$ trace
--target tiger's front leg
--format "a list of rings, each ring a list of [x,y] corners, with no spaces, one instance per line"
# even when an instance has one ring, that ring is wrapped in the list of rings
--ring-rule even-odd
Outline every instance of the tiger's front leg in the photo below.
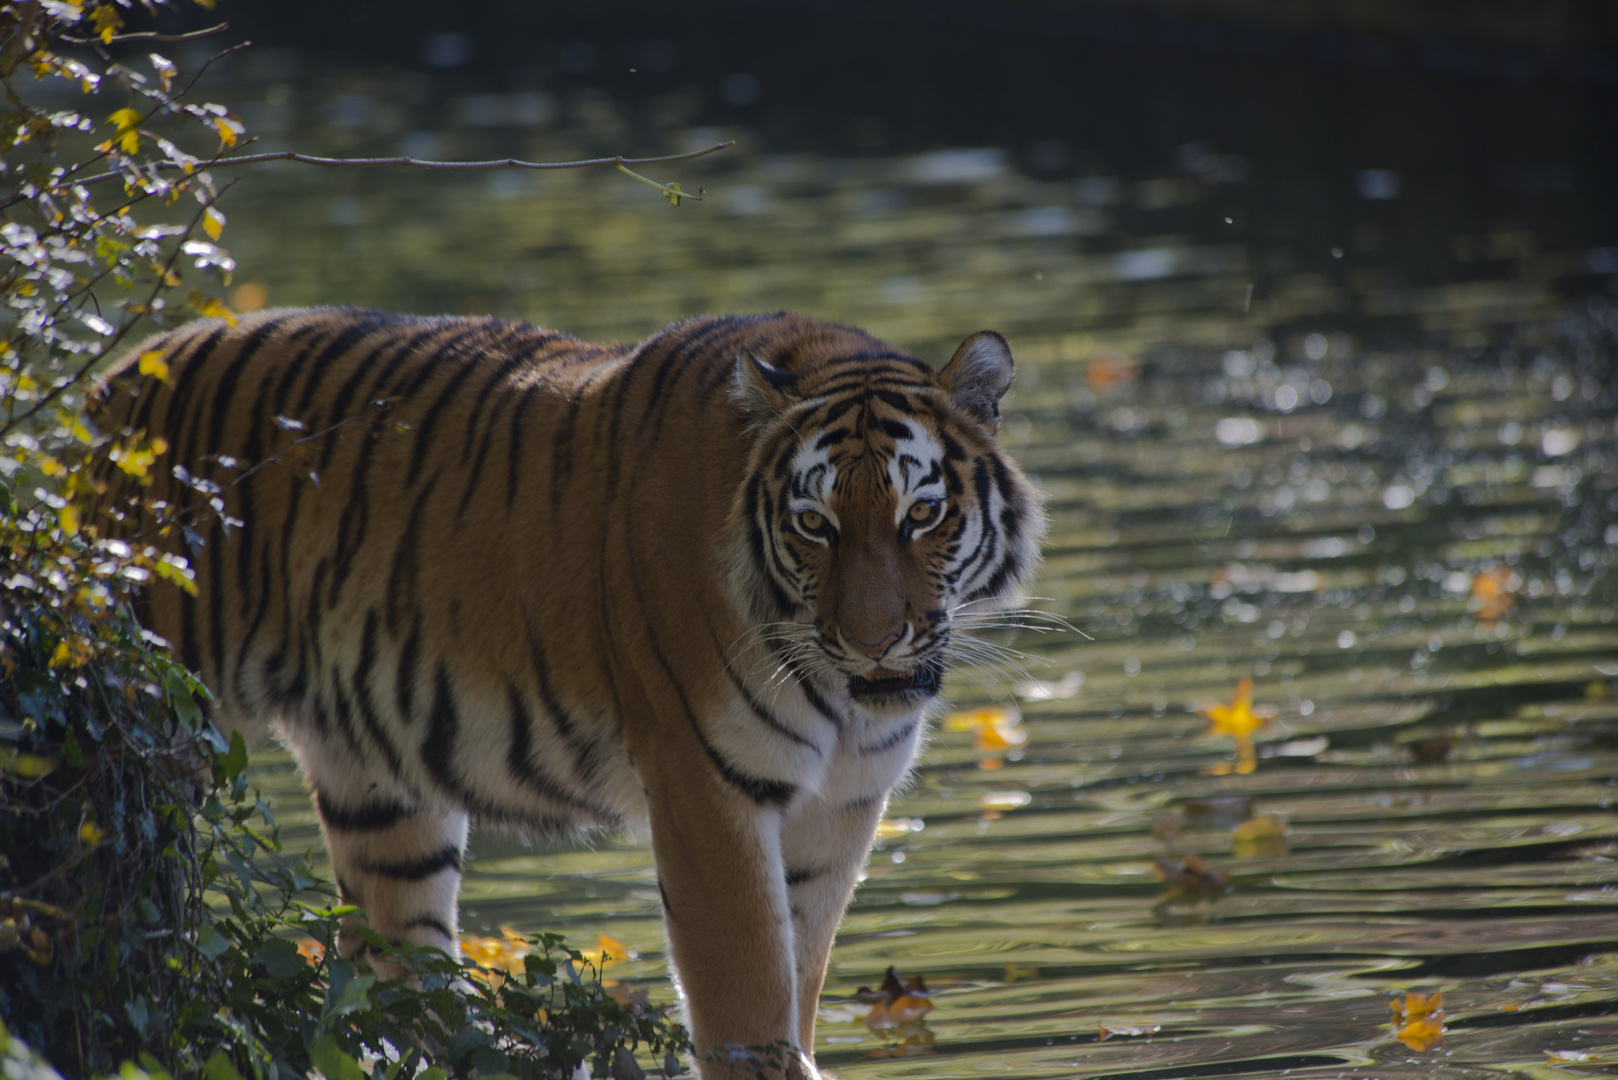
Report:
[[[794,931],[798,987],[799,1030],[805,1049],[811,1053],[820,996],[835,935],[869,852],[886,800],[884,794],[850,796],[832,791],[793,809],[783,826],[785,876]]]
[[[652,840],[673,966],[684,995],[699,1070],[706,1079],[757,1076],[756,1062],[726,1065],[726,1047],[786,1047],[786,1071],[765,1070],[763,1076],[814,1077],[813,1065],[794,1048],[804,1047],[797,996],[799,983],[792,921],[781,854],[781,807],[755,798],[720,777],[698,744],[668,741],[656,748],[657,767],[641,770],[651,818]]]
[[[436,947],[459,959],[460,953],[457,931],[457,897],[470,818],[463,810],[417,811],[390,799],[376,797],[346,801],[316,788],[315,799],[343,902],[358,905],[370,927],[392,943]],[[369,945],[352,930],[358,918],[350,916],[339,933],[338,953],[345,958],[365,957],[379,976],[387,980],[404,974],[400,965],[367,956]]]

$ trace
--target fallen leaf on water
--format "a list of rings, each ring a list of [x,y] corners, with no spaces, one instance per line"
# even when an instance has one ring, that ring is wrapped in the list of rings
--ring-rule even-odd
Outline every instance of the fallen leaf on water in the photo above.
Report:
[[[485,969],[503,971],[514,976],[524,971],[524,959],[531,948],[526,938],[511,927],[501,927],[500,937],[484,937],[468,934],[462,936],[461,942],[463,955]]]
[[[1161,1030],[1161,1026],[1157,1024],[1133,1025],[1103,1022],[1098,1024],[1098,1041],[1103,1041],[1112,1036],[1139,1036],[1155,1034]]]
[[[922,831],[925,822],[920,818],[898,818],[888,819],[884,818],[878,824],[876,832],[877,839],[889,839],[899,836]]]
[[[600,972],[613,965],[624,960],[632,959],[633,955],[625,944],[602,933],[598,938],[597,947],[579,950],[585,960]]]
[[[1256,753],[1252,736],[1275,716],[1275,710],[1268,708],[1254,708],[1252,701],[1253,681],[1248,677],[1244,677],[1238,682],[1232,702],[1199,706],[1196,711],[1210,720],[1208,735],[1227,735],[1235,739],[1238,746],[1234,763],[1223,763],[1208,771],[1220,775],[1228,773],[1249,774],[1256,770]]]
[[[1454,736],[1443,734],[1415,740],[1408,744],[1414,760],[1419,763],[1430,764],[1441,763],[1446,760],[1454,744]]]
[[[1231,833],[1233,852],[1238,859],[1285,854],[1290,829],[1284,816],[1271,814],[1265,814],[1250,819],[1238,825]]]
[[[1105,353],[1092,358],[1087,364],[1085,370],[1086,381],[1092,389],[1102,390],[1131,383],[1139,379],[1141,372],[1141,367],[1138,361],[1125,354],[1119,353]]]
[[[1394,1013],[1393,1030],[1397,1039],[1411,1050],[1426,1052],[1442,1042],[1444,1014],[1442,1007],[1442,991],[1436,991],[1431,995],[1409,992],[1389,1004]]]
[[[1470,589],[1471,599],[1469,606],[1480,620],[1495,621],[1511,611],[1515,603],[1515,594],[1522,584],[1520,574],[1508,567],[1496,567],[1479,573],[1473,578]]]
[[[1194,853],[1186,855],[1180,863],[1168,858],[1157,858],[1153,860],[1154,869],[1170,888],[1159,899],[1167,900],[1186,895],[1209,895],[1229,891],[1231,884],[1228,876],[1209,865],[1204,859]]]
[[[1618,1050],[1577,1051],[1573,1050],[1544,1050],[1547,1057],[1547,1064],[1570,1066],[1575,1068],[1586,1067],[1604,1067],[1618,1065]]]
[[[988,728],[1010,726],[1018,723],[1018,716],[1009,709],[997,706],[985,706],[980,708],[952,713],[945,717],[943,726],[946,731],[965,732],[979,732]]]
[[[889,966],[883,983],[876,991],[862,986],[854,994],[858,1000],[874,1006],[865,1018],[866,1025],[874,1030],[889,1029],[916,1022],[932,1010],[931,995],[920,975],[913,977],[907,982],[901,982],[895,967]]]

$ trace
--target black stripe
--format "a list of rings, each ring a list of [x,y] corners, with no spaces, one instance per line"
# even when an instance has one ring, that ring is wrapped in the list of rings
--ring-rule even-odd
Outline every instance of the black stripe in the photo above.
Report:
[[[515,504],[521,467],[521,452],[523,437],[526,427],[524,422],[525,414],[531,401],[542,389],[541,384],[535,383],[527,388],[514,405],[511,418],[507,457],[506,495],[505,500],[508,510]]]
[[[436,932],[452,943],[457,939],[451,928],[434,915],[421,915],[413,918],[401,924],[403,931],[418,928],[427,928]]]
[[[443,471],[441,466],[420,490],[412,506],[406,527],[400,535],[391,566],[386,604],[386,623],[390,632],[397,632],[402,605],[414,602],[414,587],[419,558],[423,516],[429,499]]]
[[[415,810],[395,800],[378,800],[362,803],[356,806],[344,806],[331,801],[330,797],[317,789],[311,794],[318,815],[329,828],[347,832],[373,832],[393,827],[401,820],[413,815]]]
[[[595,783],[599,766],[594,753],[594,746],[580,736],[571,716],[555,694],[547,652],[540,638],[529,624],[527,631],[531,660],[541,703],[555,726],[559,736],[573,754],[575,767],[585,786],[589,787]]]
[[[416,485],[428,454],[432,447],[432,432],[443,416],[447,405],[466,380],[478,370],[477,358],[468,357],[461,360],[460,365],[431,404],[425,407],[412,434],[412,453],[407,469],[404,485],[407,490]]]
[[[619,815],[580,799],[566,790],[553,778],[541,771],[535,763],[532,754],[532,718],[517,687],[509,684],[508,693],[511,710],[511,734],[508,746],[507,767],[516,779],[543,797],[588,814],[602,822],[619,823]]]
[[[770,729],[796,743],[816,751],[817,755],[823,756],[823,752],[817,744],[792,729],[771,712],[765,704],[754,696],[752,692],[734,671],[727,667],[727,672],[736,688],[755,715]]]
[[[412,624],[411,632],[403,644],[397,662],[395,692],[398,714],[402,724],[407,726],[414,721],[414,694],[415,680],[422,628],[422,614],[418,611]]]
[[[683,688],[678,682],[665,656],[652,635],[648,633],[647,639],[653,654],[679,699],[686,717],[699,744],[723,779],[761,805],[785,806],[796,795],[797,787],[787,782],[754,776],[742,771],[721,755],[705,736]],[[643,613],[646,605],[640,603]]]
[[[410,355],[422,344],[444,330],[443,325],[429,325],[401,341],[394,339],[384,340],[362,359],[353,364],[349,376],[333,395],[330,416],[335,420],[344,417],[352,400],[358,395],[361,383],[368,377],[373,377],[373,385],[378,384],[396,369],[402,359]],[[327,440],[318,468],[326,468],[337,445],[336,432]],[[378,361],[388,350],[393,350],[393,355],[385,365],[377,366]]]
[[[861,754],[875,754],[885,752],[910,740],[913,736],[917,727],[917,721],[912,720],[896,732],[874,744],[863,745],[859,747],[857,752]]]
[[[471,794],[457,774],[454,764],[454,750],[459,730],[459,717],[447,667],[440,664],[436,670],[434,700],[429,716],[429,728],[420,748],[420,758],[428,774],[448,793],[462,802],[471,802]]]
[[[436,852],[409,860],[387,861],[359,861],[358,866],[367,873],[407,881],[419,881],[452,869],[458,873],[462,865],[461,851],[457,845],[448,844]]]
[[[376,661],[378,612],[373,608],[367,611],[361,638],[360,655],[357,666],[351,676],[356,708],[367,733],[386,758],[390,769],[395,776],[401,775],[402,760],[399,751],[385,730],[372,700],[370,688],[371,675]]]

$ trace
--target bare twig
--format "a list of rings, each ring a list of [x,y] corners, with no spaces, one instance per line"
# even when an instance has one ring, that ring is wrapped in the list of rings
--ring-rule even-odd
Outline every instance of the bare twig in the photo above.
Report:
[[[734,145],[734,140],[727,140],[699,150],[681,154],[639,158],[617,156],[559,162],[530,162],[512,158],[478,161],[430,161],[407,156],[368,158],[329,158],[289,151],[216,158],[191,167],[209,169],[282,160],[325,166],[387,166],[450,170],[476,170],[508,167],[541,170],[551,170],[670,162],[688,160],[708,155]],[[86,185],[121,177],[123,172],[110,172],[74,181]],[[182,163],[159,161],[150,163],[149,167],[163,169],[184,168]]]
[[[131,41],[184,42],[211,36],[227,30],[230,24],[226,21],[209,28],[182,34],[164,34],[153,31],[137,32],[115,35],[106,40],[99,38],[77,38],[64,35],[56,40],[77,46],[93,46],[107,44],[117,44]]]

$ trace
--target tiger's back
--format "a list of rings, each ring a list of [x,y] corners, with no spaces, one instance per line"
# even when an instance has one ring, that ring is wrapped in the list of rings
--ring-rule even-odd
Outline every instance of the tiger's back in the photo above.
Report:
[[[419,318],[328,308],[188,325],[135,350],[167,357],[168,380],[116,378],[105,406],[110,426],[167,441],[168,461],[145,496],[198,519],[171,534],[196,571],[196,595],[154,589],[149,619],[215,692],[226,723],[276,719],[312,786],[342,890],[389,937],[455,949],[455,893],[469,815],[550,831],[625,825],[651,831],[670,936],[699,1047],[784,1040],[807,1047],[830,942],[888,793],[910,765],[960,606],[997,600],[1030,572],[1043,522],[1033,492],[995,443],[996,404],[1010,378],[1010,355],[997,335],[969,338],[943,375],[859,331],[798,316],[706,318],[675,325],[634,346],[598,345],[495,319]]]

